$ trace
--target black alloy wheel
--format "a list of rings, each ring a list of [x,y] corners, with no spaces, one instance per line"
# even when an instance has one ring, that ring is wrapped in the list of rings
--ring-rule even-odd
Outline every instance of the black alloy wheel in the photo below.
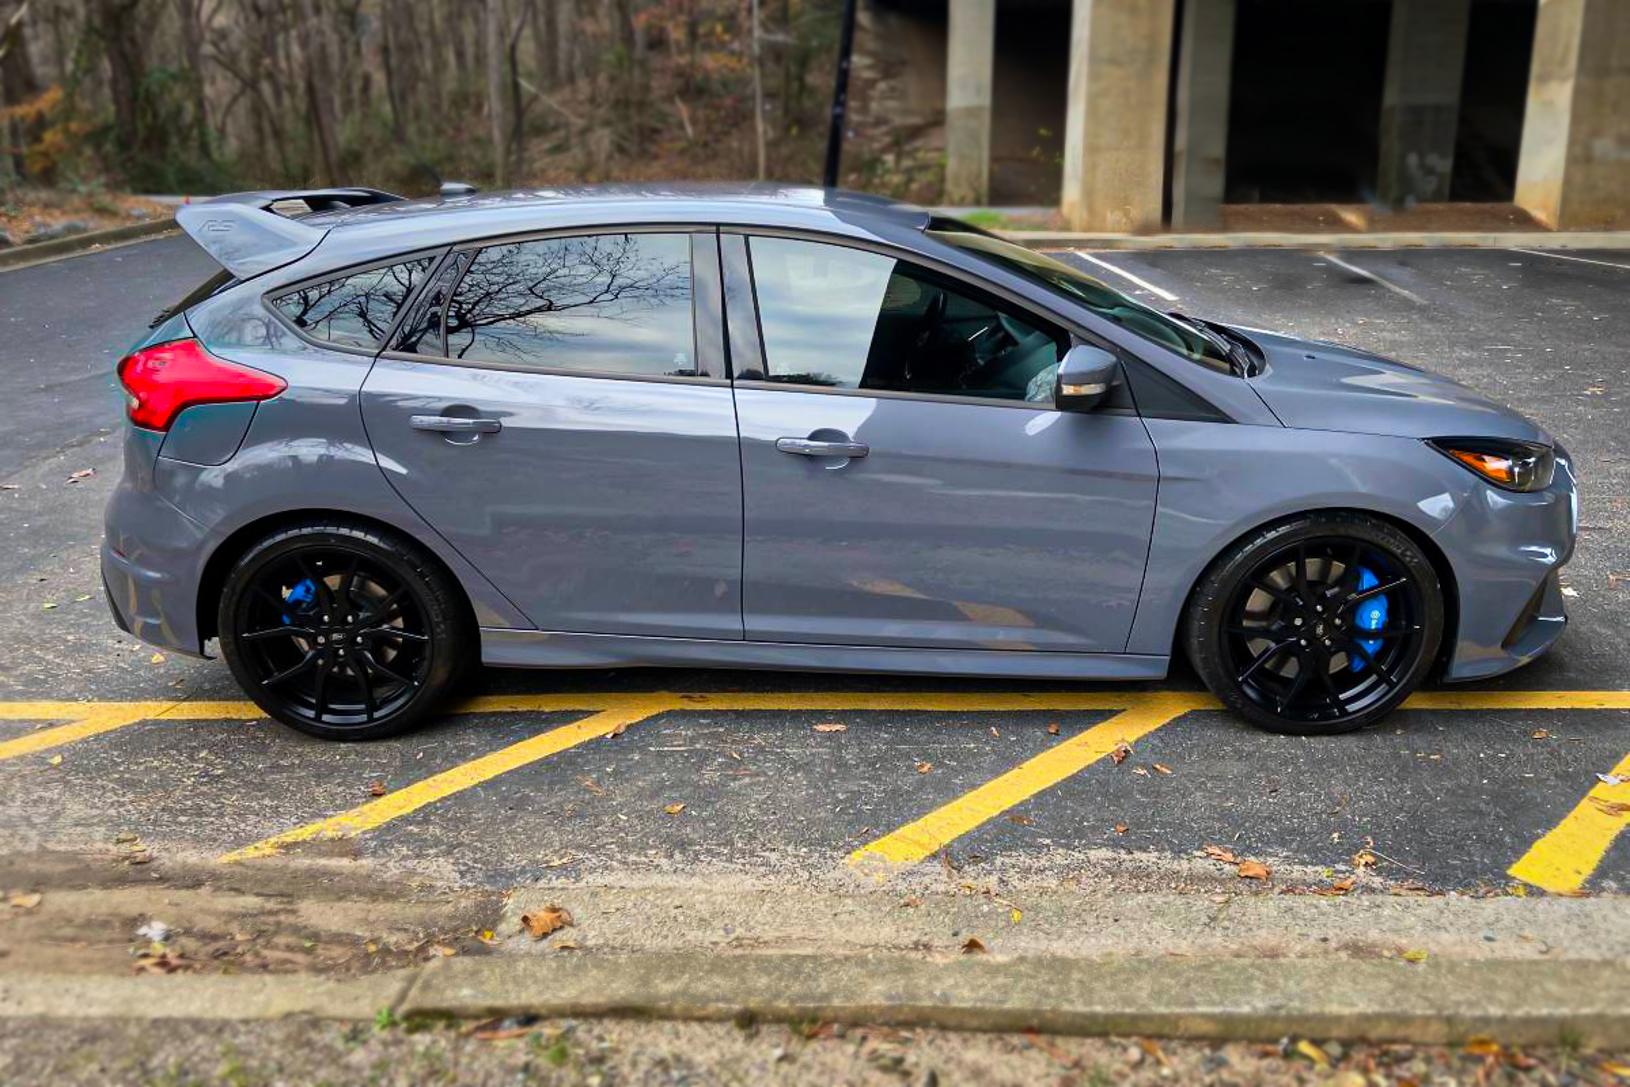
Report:
[[[1390,524],[1355,515],[1331,514],[1304,518],[1267,530],[1237,546],[1203,581],[1190,608],[1190,653],[1208,686],[1231,708],[1265,729],[1302,734],[1340,732],[1363,727],[1394,709],[1420,682],[1436,654],[1444,626],[1441,592],[1433,567],[1415,542]]]
[[[341,526],[317,526],[278,533],[254,547],[234,568],[223,593],[219,626],[223,653],[244,691],[273,717],[307,733],[331,739],[374,738],[399,732],[420,721],[452,680],[465,647],[461,607],[445,575],[414,546],[371,530]]]

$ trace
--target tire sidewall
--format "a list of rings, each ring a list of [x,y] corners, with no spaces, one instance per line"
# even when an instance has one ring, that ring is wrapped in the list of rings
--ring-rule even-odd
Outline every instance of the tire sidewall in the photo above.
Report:
[[[441,694],[457,679],[465,654],[465,624],[445,577],[419,549],[392,535],[361,527],[327,524],[291,527],[276,532],[257,542],[234,564],[225,581],[218,604],[217,631],[221,653],[238,684],[260,708],[279,721],[309,735],[332,740],[366,740],[392,736],[417,726],[434,708]],[[269,565],[305,547],[325,547],[355,551],[399,579],[423,617],[430,639],[425,648],[428,661],[424,680],[407,702],[381,720],[363,725],[328,725],[308,720],[283,710],[276,700],[263,696],[260,682],[236,636],[240,610],[247,605],[248,592]]]
[[[1295,735],[1327,735],[1359,730],[1391,713],[1426,677],[1436,662],[1444,634],[1445,608],[1441,583],[1433,564],[1420,545],[1398,527],[1363,514],[1329,513],[1300,515],[1254,531],[1228,549],[1202,577],[1190,601],[1184,624],[1185,649],[1194,667],[1209,689],[1231,710],[1264,730]],[[1361,713],[1339,721],[1309,722],[1284,720],[1244,695],[1229,668],[1225,629],[1228,621],[1227,609],[1243,579],[1272,552],[1299,542],[1334,536],[1355,539],[1388,552],[1420,589],[1422,600],[1422,640],[1419,654],[1391,694]]]

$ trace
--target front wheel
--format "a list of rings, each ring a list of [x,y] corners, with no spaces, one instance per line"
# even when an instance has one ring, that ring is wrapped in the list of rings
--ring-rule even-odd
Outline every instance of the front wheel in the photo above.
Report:
[[[256,543],[232,568],[222,592],[217,626],[223,656],[245,692],[271,716],[303,732],[326,739],[374,739],[403,732],[423,720],[454,681],[471,644],[459,589],[420,548],[391,534],[356,525],[316,524],[283,529]]]
[[[1191,599],[1183,631],[1189,656],[1204,682],[1226,706],[1262,729],[1293,734],[1330,734],[1362,728],[1395,709],[1425,678],[1443,637],[1444,609],[1440,584],[1430,560],[1408,535],[1386,522],[1358,514],[1332,513],[1301,516],[1266,528],[1230,548],[1202,578]]]

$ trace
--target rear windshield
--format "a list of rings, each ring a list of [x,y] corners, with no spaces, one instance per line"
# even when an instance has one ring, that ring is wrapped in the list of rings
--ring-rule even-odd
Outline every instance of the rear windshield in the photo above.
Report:
[[[1137,335],[1219,372],[1230,373],[1234,370],[1224,349],[1194,328],[1118,292],[1101,281],[1061,261],[968,226],[961,229],[928,229],[925,234],[1027,279],[1086,308]],[[948,227],[951,221],[941,219],[934,222],[936,227]]]
[[[177,315],[185,312],[206,299],[238,282],[225,268],[219,270],[176,303],[160,311],[149,324],[149,329],[156,328]]]

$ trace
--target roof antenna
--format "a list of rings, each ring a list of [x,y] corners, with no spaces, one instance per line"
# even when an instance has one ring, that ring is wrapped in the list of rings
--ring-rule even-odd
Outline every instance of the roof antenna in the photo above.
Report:
[[[455,181],[443,181],[439,187],[439,193],[441,197],[445,198],[474,195],[479,191],[476,186],[465,182]]]

